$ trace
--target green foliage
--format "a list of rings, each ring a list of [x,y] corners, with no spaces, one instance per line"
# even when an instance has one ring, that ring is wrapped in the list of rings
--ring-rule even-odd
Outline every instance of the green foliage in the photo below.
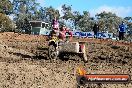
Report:
[[[55,17],[59,18],[60,15],[58,10],[56,10],[55,10],[52,6],[48,7],[46,9],[46,17],[47,15],[49,20],[47,21],[51,22],[52,22],[52,21],[54,18]]]
[[[14,29],[14,25],[12,21],[10,20],[9,16],[6,16],[10,14],[11,14],[12,10],[12,3],[8,0],[0,0],[0,30],[1,32],[8,31],[13,31]]]
[[[2,13],[0,13],[0,32],[8,32],[6,31],[10,32],[8,31],[14,31],[14,26],[15,26],[11,20],[10,21],[9,17]]]
[[[8,31],[13,29],[11,25],[12,23],[10,19],[5,15],[9,15],[12,12],[15,16],[14,20],[16,23],[18,31],[26,30],[25,31],[26,33],[30,33],[30,25],[28,21],[31,20],[38,20],[45,21],[49,23],[51,23],[54,17],[57,17],[59,20],[61,25],[67,24],[64,22],[69,22],[68,27],[73,29],[74,27],[76,30],[87,31],[91,31],[93,30],[93,26],[96,21],[99,25],[100,29],[99,31],[106,31],[110,32],[117,33],[118,27],[119,24],[123,21],[126,23],[129,30],[132,30],[132,17],[127,17],[123,18],[119,17],[115,14],[110,12],[104,12],[96,14],[95,17],[91,17],[89,12],[87,11],[83,11],[82,15],[79,11],[74,11],[72,10],[72,6],[64,4],[63,6],[62,4],[61,18],[60,16],[60,12],[51,6],[49,7],[41,7],[37,1],[38,0],[13,0],[13,3],[12,3],[8,0],[0,0],[0,12],[1,12],[3,16],[1,16],[0,21],[0,25],[4,25],[2,26],[4,30],[8,30]],[[5,19],[7,21],[4,23]],[[26,19],[27,21],[23,20]]]
[[[39,3],[36,3],[36,0],[14,0],[13,3],[13,14],[15,14],[14,22],[15,21],[16,21],[16,25],[19,33],[20,32],[24,31],[29,34],[30,34],[30,33],[26,31],[31,29],[27,29],[31,27],[30,26],[28,22],[25,22],[25,19],[30,20],[38,20],[41,18],[39,16],[40,12],[37,8],[39,7]]]
[[[2,13],[7,15],[11,14],[13,8],[12,3],[8,0],[0,0],[0,13]]]
[[[116,33],[118,29],[118,25],[120,24],[123,19],[117,16],[115,16],[117,15],[110,12],[106,13],[107,12],[103,12],[101,13],[96,15],[96,17],[97,17],[100,28],[100,31],[107,31],[111,32]]]

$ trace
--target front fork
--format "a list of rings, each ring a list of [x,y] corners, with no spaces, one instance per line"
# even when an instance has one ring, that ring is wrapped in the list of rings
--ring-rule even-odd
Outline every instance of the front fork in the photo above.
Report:
[[[79,44],[79,52],[85,53],[85,44]]]
[[[57,40],[56,45],[57,45],[56,48],[57,55],[59,55],[59,42]]]

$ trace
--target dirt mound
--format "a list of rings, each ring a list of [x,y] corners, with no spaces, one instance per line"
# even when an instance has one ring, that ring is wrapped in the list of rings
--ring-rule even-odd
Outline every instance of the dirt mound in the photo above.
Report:
[[[90,39],[74,39],[74,41],[86,41],[86,49],[88,60],[87,64],[82,61],[77,61],[73,59],[77,58],[79,57],[71,57],[74,58],[67,61],[63,61],[59,59],[55,61],[46,60],[45,58],[37,59],[35,56],[35,52],[39,46],[42,50],[42,47],[46,52],[47,44],[47,40],[46,42],[47,37],[43,36],[31,35],[20,34],[14,33],[0,33],[0,79],[1,77],[0,84],[0,88],[77,88],[76,73],[76,69],[81,66],[86,70],[88,74],[118,74],[128,74],[132,75],[132,46],[131,48],[132,43],[127,42],[125,43],[121,41],[118,42],[110,40]],[[128,84],[103,84],[99,85],[95,84],[87,85],[88,87],[95,88],[132,88],[132,84],[130,83]]]

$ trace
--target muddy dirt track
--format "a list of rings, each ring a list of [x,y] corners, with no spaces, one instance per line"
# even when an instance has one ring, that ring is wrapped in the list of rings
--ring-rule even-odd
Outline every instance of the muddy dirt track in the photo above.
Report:
[[[86,45],[86,49],[88,58],[88,62],[86,63],[77,60],[78,57],[76,56],[67,61],[61,61],[63,60],[59,59],[56,61],[51,61],[47,60],[48,56],[36,58],[35,55],[38,46],[45,50],[45,54],[47,54],[47,46],[46,37],[42,36],[38,36],[28,35],[13,33],[0,33],[0,84],[0,88],[77,88],[76,81],[76,69],[80,66],[85,68],[88,74],[118,74],[128,74],[132,75],[132,43],[122,42],[123,41],[118,42],[109,40],[91,39],[76,39],[76,41],[87,41]],[[132,83],[128,83],[130,84],[101,84],[100,86],[96,84],[89,85],[85,88],[132,88]]]

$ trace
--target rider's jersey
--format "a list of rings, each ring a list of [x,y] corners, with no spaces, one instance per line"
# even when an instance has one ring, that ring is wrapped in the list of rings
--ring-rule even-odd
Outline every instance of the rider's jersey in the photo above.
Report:
[[[55,29],[55,30],[59,28],[59,25],[58,20],[56,20],[54,19],[52,24],[54,29]]]
[[[120,24],[122,25],[119,25],[119,31],[121,32],[125,32],[126,30],[126,28],[124,24]]]
[[[60,39],[64,40],[66,38],[66,34],[67,32],[70,36],[71,39],[72,37],[72,32],[70,32],[70,31],[66,29],[66,30],[61,31],[59,35]]]

